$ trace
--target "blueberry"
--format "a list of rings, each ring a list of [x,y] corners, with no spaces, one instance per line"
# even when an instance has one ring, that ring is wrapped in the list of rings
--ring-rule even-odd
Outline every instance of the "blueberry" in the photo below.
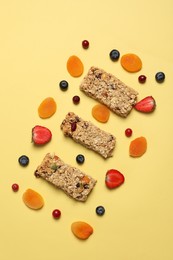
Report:
[[[29,158],[25,155],[23,155],[19,157],[18,161],[21,166],[27,166],[29,163]]]
[[[100,216],[104,215],[105,211],[105,208],[103,206],[100,206],[96,207],[96,214]]]
[[[110,54],[109,55],[111,60],[114,61],[115,61],[119,59],[120,53],[118,50],[114,49],[110,52]]]
[[[158,83],[162,83],[165,79],[165,74],[162,72],[157,72],[155,76],[155,78]]]
[[[76,160],[78,164],[83,164],[85,160],[85,157],[81,154],[79,154],[76,156]]]
[[[63,81],[60,81],[59,85],[61,90],[65,90],[64,91],[68,89],[68,82],[65,80],[61,80]]]

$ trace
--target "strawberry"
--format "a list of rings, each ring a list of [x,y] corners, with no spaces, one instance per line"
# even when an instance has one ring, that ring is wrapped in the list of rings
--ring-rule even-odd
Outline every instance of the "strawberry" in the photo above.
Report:
[[[32,142],[34,142],[34,144],[39,145],[43,145],[47,143],[51,140],[52,136],[52,135],[51,131],[47,128],[43,126],[36,125],[36,126],[32,128]]]
[[[148,96],[146,97],[135,104],[134,107],[136,110],[144,113],[150,113],[150,112],[154,111],[155,107],[156,107],[156,103],[155,99],[151,96]]]
[[[124,183],[124,179],[125,181],[123,174],[121,174],[118,170],[112,169],[111,169],[107,171],[105,179],[105,183],[108,188],[111,189],[115,188],[119,186]]]

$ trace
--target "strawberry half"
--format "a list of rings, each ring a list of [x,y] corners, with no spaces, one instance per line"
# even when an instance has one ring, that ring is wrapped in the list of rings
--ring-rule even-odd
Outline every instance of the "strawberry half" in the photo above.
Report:
[[[154,111],[155,107],[156,107],[156,103],[155,99],[151,96],[148,96],[146,97],[140,101],[135,104],[134,107],[136,110],[144,113],[149,113],[153,111]]]
[[[105,179],[105,183],[108,188],[111,189],[115,188],[119,186],[124,183],[125,178],[124,178],[123,174],[119,172],[120,171],[113,169],[111,169],[107,171]]]
[[[36,125],[33,129],[32,127],[32,142],[34,142],[34,144],[39,145],[43,145],[47,143],[51,140],[52,136],[52,135],[51,131],[47,128],[43,126]]]

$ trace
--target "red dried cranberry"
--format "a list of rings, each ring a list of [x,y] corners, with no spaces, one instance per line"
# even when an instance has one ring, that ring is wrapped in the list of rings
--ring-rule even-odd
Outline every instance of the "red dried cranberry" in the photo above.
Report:
[[[75,131],[77,126],[76,123],[77,122],[72,122],[71,125],[71,131],[74,132]]]

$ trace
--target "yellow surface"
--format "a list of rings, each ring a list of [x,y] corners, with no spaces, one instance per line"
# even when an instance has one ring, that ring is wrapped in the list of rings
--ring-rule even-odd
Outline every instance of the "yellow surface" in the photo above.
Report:
[[[173,33],[172,29],[173,19],[172,13],[173,5],[171,0],[159,1],[152,0],[143,2],[135,0],[130,1],[70,0],[59,1],[55,0],[1,1],[0,10],[1,38],[0,43],[0,93],[1,129],[0,140],[1,150],[0,195],[1,216],[0,227],[0,259],[5,260],[13,259],[18,260],[92,259],[127,260],[173,260],[172,238],[173,230],[173,188],[172,149],[173,145],[172,106],[173,95],[172,84],[173,52]],[[139,92],[139,99],[151,94],[156,100],[157,104],[156,111],[148,116],[134,111],[125,119],[120,118],[111,112],[109,123],[101,124],[91,117],[91,109],[97,103],[80,92],[79,85],[83,77],[92,64],[112,73]],[[77,167],[96,178],[98,182],[93,192],[86,203],[75,202],[64,194],[41,179],[36,179],[33,174],[35,169],[47,152],[54,152],[62,158],[65,162]],[[114,134],[117,139],[117,146],[113,157],[104,161],[100,156],[74,143],[69,138],[65,138],[60,130],[60,124],[68,111],[73,111],[86,120],[90,120],[101,128]],[[131,52],[139,55],[143,62],[143,70],[135,74],[131,74],[122,69],[120,62],[112,62],[109,58],[109,52],[114,48],[118,49],[122,55]],[[34,147],[31,141],[31,128],[37,124],[45,126],[52,130],[53,137],[51,142],[43,147]],[[45,205],[40,211],[34,211],[26,207],[22,201],[22,194],[28,188],[33,188],[45,198]],[[110,191],[105,187],[104,180],[106,171],[111,168],[116,168],[125,175],[125,183],[119,189]],[[93,235],[86,241],[81,241],[75,238],[70,229],[71,223],[78,220],[85,221],[92,225],[94,229]],[[148,139],[148,151],[142,158],[129,158],[128,149],[131,140],[142,135]],[[44,120],[38,117],[37,109],[41,101],[50,95],[57,101],[57,112],[49,119]],[[66,69],[66,62],[70,55],[78,55],[84,63],[84,74],[79,78],[71,78]],[[18,157],[23,154],[29,155],[30,163],[25,169],[18,165]],[[166,79],[163,84],[156,83],[154,74],[159,71],[165,71]],[[103,205],[107,211],[103,217],[99,217],[94,213],[97,205]],[[74,159],[78,153],[84,154],[86,159],[85,163],[79,167]],[[63,78],[69,82],[69,88],[67,92],[62,92],[58,85]],[[54,208],[61,209],[62,215],[59,220],[54,220],[51,215]],[[133,135],[130,139],[124,136],[124,130],[130,126],[133,130]],[[137,79],[140,74],[146,74],[147,82],[143,85],[139,84]],[[86,51],[80,46],[83,39],[89,40],[90,48]],[[81,99],[80,105],[74,105],[71,98],[75,95],[79,95]],[[11,185],[16,182],[20,185],[20,190],[16,193],[12,192]]]

